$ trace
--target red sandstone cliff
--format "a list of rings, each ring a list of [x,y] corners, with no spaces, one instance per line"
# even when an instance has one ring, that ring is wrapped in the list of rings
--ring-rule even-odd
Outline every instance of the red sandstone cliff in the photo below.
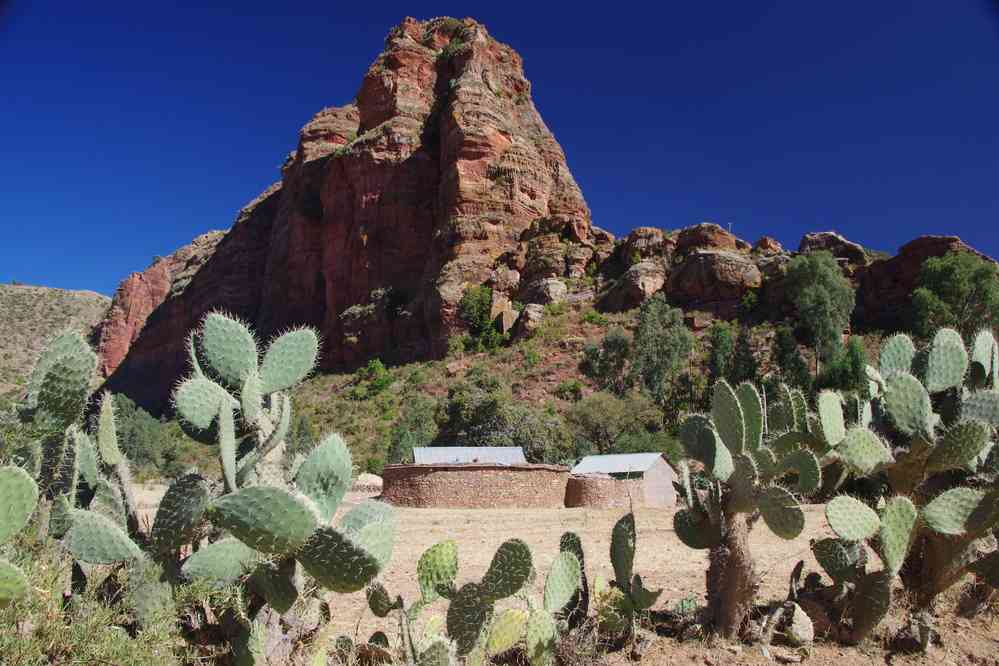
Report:
[[[221,307],[250,321],[263,337],[295,324],[312,324],[323,332],[325,365],[353,364],[374,353],[400,360],[441,353],[456,325],[456,305],[467,285],[488,282],[512,297],[545,288],[544,279],[583,274],[588,264],[608,254],[612,236],[592,230],[589,210],[567,167],[564,154],[535,109],[518,53],[491,38],[484,27],[470,20],[439,19],[423,22],[407,19],[389,33],[384,51],[367,71],[354,104],[320,111],[300,132],[298,147],[282,167],[282,180],[242,210],[233,228],[199,259],[198,267],[179,290],[175,264],[189,247],[124,280],[101,331],[101,353],[110,386],[153,408],[161,404],[172,382],[184,371],[184,336],[208,310]]]

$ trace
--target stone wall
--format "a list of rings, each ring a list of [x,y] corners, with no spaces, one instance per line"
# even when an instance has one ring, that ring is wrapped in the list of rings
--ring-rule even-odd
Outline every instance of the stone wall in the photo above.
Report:
[[[396,505],[415,507],[456,508],[559,508],[564,506],[569,469],[563,466],[535,464],[518,465],[469,464],[447,464],[443,465],[389,465],[384,468],[382,499]]]
[[[632,501],[636,507],[645,505],[645,493],[642,479],[616,479],[608,476],[586,475],[575,475],[568,478],[565,496],[565,507],[615,508],[627,508]]]

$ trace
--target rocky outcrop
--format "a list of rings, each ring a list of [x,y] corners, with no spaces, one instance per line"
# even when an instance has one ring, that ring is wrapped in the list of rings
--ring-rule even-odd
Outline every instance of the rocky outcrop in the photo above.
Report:
[[[682,229],[679,233],[676,242],[676,254],[685,255],[696,249],[726,250],[737,252],[747,252],[752,248],[748,243],[738,238],[732,233],[713,223],[702,223]]]
[[[119,286],[113,298],[109,309],[98,328],[98,352],[100,360],[100,370],[105,377],[116,370],[141,332],[150,314],[168,298],[181,294],[201,267],[211,256],[219,242],[225,236],[224,232],[216,231],[204,234],[167,257],[158,257],[146,270],[130,274]]]
[[[845,238],[834,230],[822,232],[806,233],[802,238],[799,245],[799,253],[808,253],[818,251],[826,251],[832,254],[835,258],[843,260],[850,264],[857,265],[863,265],[867,263],[867,254],[862,246]]]
[[[669,297],[674,302],[684,306],[713,311],[724,316],[733,316],[743,296],[751,289],[759,288],[762,284],[762,273],[749,255],[730,250],[696,249],[671,272],[668,288]]]
[[[161,406],[172,382],[184,371],[184,336],[209,309],[221,307],[245,318],[264,338],[290,325],[311,324],[322,331],[324,367],[353,366],[372,356],[398,361],[445,353],[448,337],[461,328],[457,305],[467,285],[488,283],[516,298],[542,280],[581,276],[611,252],[613,237],[591,227],[589,211],[560,148],[533,105],[520,56],[473,20],[437,19],[426,21],[407,19],[389,32],[384,51],[367,70],[354,104],[322,110],[300,131],[298,145],[282,167],[282,181],[241,212],[238,220],[180,292],[166,286],[177,282],[163,266],[131,278],[121,287],[116,316],[109,322],[104,366],[113,372],[108,383],[153,409]]]
[[[662,259],[647,259],[633,265],[620,277],[615,285],[602,300],[601,307],[606,310],[617,311],[627,310],[639,306],[645,300],[661,290],[666,283],[668,276],[666,266]]]
[[[995,261],[965,244],[958,236],[944,236],[928,235],[919,237],[903,245],[896,256],[876,261],[857,273],[858,286],[854,316],[855,323],[862,327],[894,330],[906,325],[911,295],[916,286],[920,270],[926,259],[943,256],[954,251],[970,252],[984,259]]]
[[[784,249],[780,242],[769,236],[764,236],[757,240],[753,247],[753,251],[765,255],[783,254]]]

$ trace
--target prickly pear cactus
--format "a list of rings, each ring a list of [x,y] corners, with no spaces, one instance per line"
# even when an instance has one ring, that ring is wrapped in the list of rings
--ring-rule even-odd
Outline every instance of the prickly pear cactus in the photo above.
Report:
[[[681,469],[678,490],[687,506],[674,515],[674,528],[682,543],[692,548],[709,550],[711,565],[708,574],[709,600],[716,631],[728,638],[736,638],[751,609],[757,583],[752,558],[748,550],[748,531],[758,516],[777,537],[794,540],[804,528],[804,515],[796,496],[814,494],[823,484],[823,467],[834,461],[827,454],[847,437],[839,396],[830,393],[819,395],[817,416],[809,415],[804,395],[783,385],[764,409],[764,397],[752,383],[743,383],[734,389],[722,379],[714,385],[710,415],[690,415],[681,423],[680,438],[688,460]],[[689,463],[699,464],[711,479],[708,490],[696,490],[690,482]],[[783,487],[790,478],[795,478],[794,494]]]
[[[879,624],[891,603],[894,586],[901,582],[917,605],[913,612],[924,618],[938,595],[970,572],[979,573],[996,543],[990,532],[999,524],[999,490],[992,475],[976,476],[986,465],[999,422],[999,393],[995,389],[995,340],[990,331],[979,332],[969,353],[957,331],[941,328],[926,348],[920,350],[909,336],[899,333],[884,340],[878,369],[868,367],[870,401],[859,412],[870,417],[848,428],[842,441],[826,455],[837,458],[855,477],[878,476],[886,479],[892,493],[874,508],[850,496],[836,497],[826,505],[826,520],[838,538],[813,542],[813,552],[839,592],[831,596],[839,603],[831,612],[844,618],[840,636],[849,643],[865,639]],[[867,574],[864,543],[881,559],[881,569]]]
[[[25,527],[35,509],[38,500],[39,492],[37,485],[27,472],[17,467],[0,467],[0,544],[5,543]],[[14,564],[0,558],[0,604],[6,604],[27,594],[29,587],[27,579],[22,570]]]

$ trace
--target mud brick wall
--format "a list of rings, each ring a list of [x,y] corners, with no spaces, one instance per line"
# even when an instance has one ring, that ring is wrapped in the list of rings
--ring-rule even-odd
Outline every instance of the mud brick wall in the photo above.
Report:
[[[588,476],[572,476],[568,479],[565,497],[565,507],[618,508],[627,508],[632,500],[636,507],[645,505],[645,495],[642,479],[616,479],[604,476]]]
[[[559,508],[564,506],[569,469],[563,466],[538,464],[514,465],[471,464],[446,464],[442,465],[388,465],[382,472],[383,484],[382,499],[396,505],[414,507],[457,508]]]

